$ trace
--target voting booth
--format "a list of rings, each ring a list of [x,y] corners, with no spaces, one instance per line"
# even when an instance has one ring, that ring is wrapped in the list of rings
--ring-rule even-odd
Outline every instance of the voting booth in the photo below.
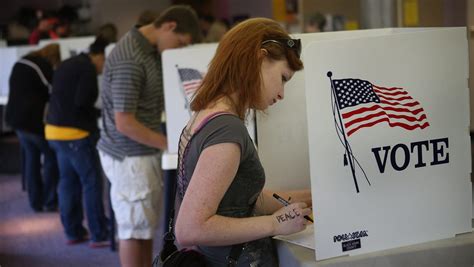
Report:
[[[94,42],[96,36],[85,36],[83,37],[76,37],[56,39],[46,39],[39,42],[40,47],[51,43],[55,43],[59,44],[60,48],[61,58],[62,61],[71,57],[79,54],[83,52],[87,52],[90,44]]]
[[[387,29],[294,35],[302,40],[305,69],[296,73],[285,89],[285,99],[262,113],[256,112],[256,122],[258,153],[266,172],[268,189],[283,190],[308,188],[312,190],[314,223],[304,231],[293,236],[279,237],[278,246],[281,262],[288,258],[294,258],[293,266],[299,266],[308,253],[312,255],[303,266],[317,266],[317,261],[343,256],[351,256],[398,248],[448,238],[472,231],[472,186],[470,179],[469,103],[467,41],[465,28],[433,28],[429,29]],[[162,55],[163,64],[168,150],[164,157],[164,170],[175,168],[179,136],[190,115],[189,104],[218,45],[208,44],[166,51]],[[304,250],[286,245],[291,243],[305,246]]]
[[[315,222],[314,228],[308,229],[304,234],[314,234],[314,244],[300,233],[286,240],[315,249],[315,258],[319,260],[340,256],[361,254],[451,237],[471,231],[472,205],[472,185],[470,181],[469,111],[467,77],[467,42],[464,28],[452,29],[433,28],[429,29],[390,29],[297,35],[302,39],[305,70],[296,74],[286,87],[284,101],[270,108],[267,115],[257,117],[257,127],[260,157],[267,173],[268,185],[276,189],[298,189],[303,185],[312,186]],[[379,87],[399,87],[400,98],[407,96],[413,98],[410,104],[418,114],[419,126],[412,131],[399,127],[388,127],[386,119],[366,112],[354,116],[357,120],[343,124],[351,130],[365,122],[370,124],[378,120],[383,121],[373,126],[360,129],[347,138],[350,146],[347,153],[343,136],[337,133],[341,130],[340,121],[337,125],[331,100],[331,84],[328,72],[332,72],[332,78],[352,83],[351,79],[370,82]],[[347,229],[362,221],[375,227],[376,231],[369,231],[367,227]],[[363,143],[370,146],[369,153],[358,155]],[[284,247],[286,255],[294,256],[299,254],[285,246],[278,247]],[[366,76],[370,69],[376,78],[385,77],[385,82]],[[440,116],[436,121],[447,121],[433,127],[432,116]],[[339,171],[345,173],[347,180],[338,183]],[[406,83],[398,83],[400,79],[409,81],[419,89],[413,89]],[[384,127],[396,129],[389,139]],[[432,98],[426,104],[419,97],[426,94]],[[344,73],[336,76],[335,63]],[[410,79],[400,77],[401,73],[411,73]],[[382,181],[386,184],[384,190],[374,191],[376,187],[381,188]],[[407,148],[411,161],[402,155]],[[371,238],[372,233],[379,235],[378,242]],[[384,144],[381,140],[392,140],[392,144]],[[430,127],[421,128],[425,122],[431,123]],[[447,135],[436,138],[434,132]],[[386,151],[385,159],[377,152]],[[352,174],[351,159],[353,164],[356,180]],[[409,129],[417,123],[408,121]],[[453,148],[456,154],[456,163],[453,162]],[[380,174],[378,158],[384,173]],[[423,146],[422,151],[416,150],[419,145]],[[322,68],[323,80],[319,80]],[[449,153],[449,162],[444,163]],[[370,171],[372,178],[366,176]],[[405,139],[410,135],[413,140]],[[445,41],[434,45],[439,40]],[[400,122],[395,119],[392,124]],[[373,119],[365,117],[372,115]]]
[[[466,32],[463,28],[403,33],[384,36],[311,43],[305,49],[306,69],[305,78],[309,157],[315,221],[316,260],[348,254],[352,255],[452,237],[458,234],[472,231],[472,192],[470,178],[471,167],[470,162],[468,65]]]

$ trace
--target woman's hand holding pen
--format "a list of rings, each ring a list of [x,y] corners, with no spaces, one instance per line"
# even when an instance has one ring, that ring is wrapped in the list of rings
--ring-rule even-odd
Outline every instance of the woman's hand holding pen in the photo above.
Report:
[[[301,203],[293,203],[283,207],[271,215],[272,220],[274,229],[274,235],[286,235],[298,232],[304,230],[309,220],[303,218],[311,213],[311,209],[307,207],[305,203],[299,202]]]

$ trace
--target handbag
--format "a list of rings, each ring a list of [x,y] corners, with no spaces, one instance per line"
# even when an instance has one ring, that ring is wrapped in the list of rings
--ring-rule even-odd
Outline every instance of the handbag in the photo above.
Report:
[[[197,251],[190,249],[185,248],[178,250],[174,242],[175,241],[173,221],[174,215],[174,208],[173,208],[170,215],[168,232],[164,234],[163,241],[163,247],[159,255],[155,257],[153,263],[153,267],[157,267],[160,266],[164,267],[179,266],[187,266],[206,267],[205,257]]]
[[[164,242],[163,248],[159,255],[156,256],[153,262],[153,267],[178,267],[183,266],[203,267],[207,267],[205,256],[196,250],[185,248],[178,250],[174,243],[175,238],[173,232],[167,232],[163,238]],[[232,246],[229,256],[227,258],[227,267],[232,267],[236,266],[238,258],[239,258],[243,248],[243,244],[238,244]]]
[[[173,225],[168,232],[164,235],[163,242],[164,240],[163,247],[159,255],[156,256],[153,262],[153,267],[181,267],[179,266],[207,267],[205,256],[199,252],[193,249],[185,248],[178,250],[174,243],[175,237],[172,231],[173,229]],[[238,258],[239,258],[243,248],[243,244],[237,244],[232,246],[229,256],[227,256],[227,267],[232,267],[236,266]],[[168,220],[171,222],[173,221],[172,217]]]
[[[173,204],[168,221],[168,232],[163,237],[163,247],[159,255],[156,256],[153,261],[153,267],[178,267],[182,266],[205,267],[207,266],[205,256],[193,249],[185,248],[178,250],[175,244],[174,225],[174,216],[175,212]],[[227,256],[227,267],[235,267],[244,247],[243,243],[232,246],[229,256]],[[176,191],[176,181],[174,181],[173,191],[171,195],[171,201],[168,203],[174,203]]]

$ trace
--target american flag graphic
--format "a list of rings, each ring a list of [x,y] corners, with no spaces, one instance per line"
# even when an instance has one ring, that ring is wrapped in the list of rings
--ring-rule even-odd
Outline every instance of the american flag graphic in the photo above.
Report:
[[[428,121],[425,113],[419,102],[413,99],[403,88],[393,87],[383,87],[377,86],[366,80],[354,79],[340,79],[336,80],[332,80],[334,87],[336,100],[340,110],[347,136],[351,135],[360,129],[373,126],[386,121],[390,127],[401,127],[407,130],[413,130],[417,128],[424,129],[430,125]]]
[[[183,89],[186,96],[189,100],[193,98],[192,97],[201,84],[202,80],[202,75],[198,70],[191,68],[178,68],[178,71],[180,79],[182,83]]]

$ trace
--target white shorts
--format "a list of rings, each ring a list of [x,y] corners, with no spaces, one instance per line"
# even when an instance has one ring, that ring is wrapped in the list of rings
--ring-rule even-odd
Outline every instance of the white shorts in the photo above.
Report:
[[[110,194],[112,207],[114,211],[116,220],[118,227],[118,239],[153,239],[160,217],[160,211],[162,210],[163,200],[162,190],[163,184],[160,163],[160,154],[143,156],[127,157],[122,161],[115,159],[99,150],[102,167],[111,184]]]

